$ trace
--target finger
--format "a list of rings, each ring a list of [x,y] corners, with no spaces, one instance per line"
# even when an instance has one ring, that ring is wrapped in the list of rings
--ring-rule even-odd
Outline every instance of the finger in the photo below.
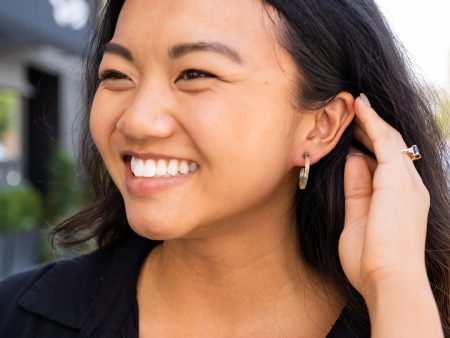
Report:
[[[355,156],[359,156],[363,157],[366,162],[366,163],[368,166],[372,176],[373,176],[377,167],[377,161],[370,156],[369,156],[366,154],[362,153],[356,148],[352,146],[349,149],[349,153],[347,157],[348,159],[350,156],[354,156],[356,154],[360,154]]]
[[[344,170],[344,185],[345,207],[345,226],[350,226],[356,224],[363,218],[367,217],[373,191],[372,184],[372,175],[363,155],[351,154],[348,155]]]
[[[387,123],[368,105],[359,97],[355,100],[355,111],[361,128],[368,137],[373,146],[373,150],[379,164],[389,163],[398,165],[401,167],[413,166],[412,161],[407,157],[401,153],[401,149],[406,148],[406,144],[400,134],[392,127]]]
[[[367,164],[372,176],[372,178],[376,170],[378,165],[377,161],[369,156],[366,155],[364,158]]]
[[[362,144],[369,150],[373,153],[374,153],[374,150],[373,145],[368,136],[359,125],[355,124],[353,128],[354,138],[357,140]]]

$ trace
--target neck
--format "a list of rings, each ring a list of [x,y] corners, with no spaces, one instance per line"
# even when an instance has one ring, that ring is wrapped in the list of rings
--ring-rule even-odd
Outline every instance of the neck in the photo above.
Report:
[[[252,223],[256,226],[243,225],[233,228],[245,230],[203,238],[170,240],[155,248],[149,256],[142,269],[138,284],[138,296],[140,313],[151,313],[158,307],[159,316],[163,307],[171,317],[188,318],[191,323],[197,320],[204,325],[205,318],[212,318],[217,322],[232,326],[250,324],[259,328],[264,327],[274,315],[278,318],[292,318],[293,314],[322,310],[327,305],[337,316],[343,305],[342,299],[336,299],[335,305],[330,305],[328,297],[320,290],[327,284],[303,259],[300,252],[294,223],[290,220],[285,220],[284,224],[267,222]],[[155,304],[164,304],[161,308]]]

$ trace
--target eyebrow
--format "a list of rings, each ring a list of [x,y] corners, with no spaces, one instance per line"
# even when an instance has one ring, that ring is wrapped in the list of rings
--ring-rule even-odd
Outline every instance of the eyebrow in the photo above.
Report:
[[[235,63],[240,64],[243,62],[240,56],[235,50],[228,46],[220,42],[199,42],[178,44],[174,46],[169,49],[169,58],[174,59],[179,58],[190,53],[203,52],[212,52],[220,54],[225,56]]]
[[[200,41],[200,42],[178,44],[171,47],[168,52],[169,58],[174,59],[180,58],[190,53],[205,52],[214,52],[225,56],[235,63],[242,64],[242,59],[236,51],[230,47],[220,42],[204,42]],[[122,57],[131,62],[134,60],[132,52],[125,47],[117,43],[109,42],[104,45],[101,49],[102,54],[105,53],[110,53]]]
[[[101,49],[101,53],[108,53],[116,55],[122,57],[131,62],[135,59],[134,58],[130,50],[129,50],[125,47],[117,43],[111,42],[107,42],[109,43],[104,44]]]

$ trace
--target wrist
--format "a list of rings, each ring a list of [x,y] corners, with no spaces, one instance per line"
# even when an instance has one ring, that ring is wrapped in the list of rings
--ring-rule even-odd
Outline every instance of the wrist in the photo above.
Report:
[[[407,297],[412,297],[417,300],[422,299],[434,299],[428,279],[415,279],[403,280],[399,277],[396,281],[394,276],[392,281],[384,281],[373,286],[364,298],[369,309],[376,307],[388,300],[391,302],[396,300],[400,301],[409,299]]]
[[[416,269],[402,270],[398,269],[395,271],[384,271],[372,274],[365,282],[362,291],[362,295],[368,305],[377,301],[377,300],[385,295],[414,293],[417,292],[423,293],[424,292],[431,292],[431,288],[425,268],[422,269],[418,268]]]
[[[366,283],[363,296],[366,302],[369,312],[372,313],[385,310],[385,308],[395,303],[397,308],[407,308],[413,305],[417,309],[424,306],[428,306],[435,307],[436,305],[426,271],[414,270],[406,272],[385,274]]]
[[[439,311],[432,292],[426,273],[420,274],[414,274],[392,274],[385,278],[377,280],[366,287],[363,297],[365,299],[373,329],[373,337],[386,337],[389,332],[391,336],[402,337],[443,337],[442,332],[442,325],[440,321]],[[417,318],[412,324],[411,320],[412,318]]]

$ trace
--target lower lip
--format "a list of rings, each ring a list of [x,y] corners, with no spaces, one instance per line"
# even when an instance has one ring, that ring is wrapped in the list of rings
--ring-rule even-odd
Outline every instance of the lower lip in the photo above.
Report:
[[[177,176],[157,177],[135,177],[131,170],[130,164],[128,161],[126,164],[127,169],[126,172],[126,186],[129,193],[135,195],[146,196],[151,195],[156,193],[170,188],[181,184],[185,182],[191,178],[195,172]]]

